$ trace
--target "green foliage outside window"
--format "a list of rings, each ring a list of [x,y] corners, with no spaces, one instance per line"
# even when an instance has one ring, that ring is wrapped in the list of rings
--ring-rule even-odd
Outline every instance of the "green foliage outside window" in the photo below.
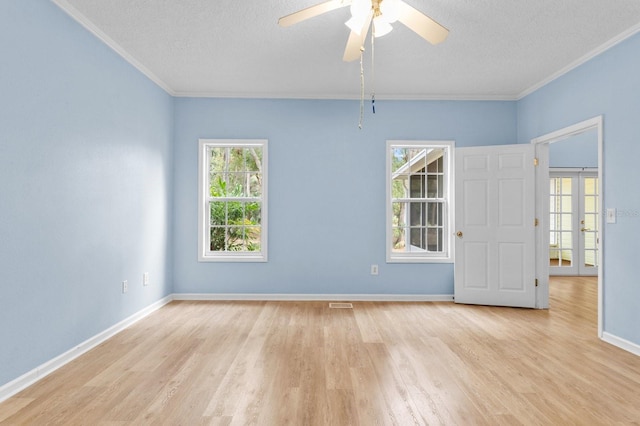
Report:
[[[261,251],[261,205],[255,198],[261,196],[261,151],[254,148],[230,147],[211,148],[210,155],[210,195],[214,200],[210,202],[210,251]]]

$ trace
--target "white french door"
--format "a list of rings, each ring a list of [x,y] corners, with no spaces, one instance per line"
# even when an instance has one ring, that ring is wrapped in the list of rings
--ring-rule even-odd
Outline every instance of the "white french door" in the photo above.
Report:
[[[535,192],[534,145],[515,145],[487,146],[455,149],[455,223],[455,237],[454,294],[456,303],[527,307],[535,308],[536,300],[535,277],[536,262],[535,231]]]
[[[598,176],[597,171],[561,171],[550,169],[549,204],[549,222],[550,226],[549,251],[549,275],[598,275],[598,253],[599,245]]]

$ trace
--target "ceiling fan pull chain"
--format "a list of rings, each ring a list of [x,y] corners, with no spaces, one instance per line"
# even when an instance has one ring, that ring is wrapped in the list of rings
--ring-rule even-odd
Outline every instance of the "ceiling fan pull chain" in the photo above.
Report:
[[[374,115],[375,113],[375,60],[374,62],[375,56],[374,46],[375,34],[375,26],[371,34],[371,76],[372,95],[371,93],[372,111]]]
[[[362,129],[363,120],[364,114],[364,79],[363,56],[364,48],[362,45],[360,48],[360,81],[361,85],[360,102],[360,115],[358,129]]]

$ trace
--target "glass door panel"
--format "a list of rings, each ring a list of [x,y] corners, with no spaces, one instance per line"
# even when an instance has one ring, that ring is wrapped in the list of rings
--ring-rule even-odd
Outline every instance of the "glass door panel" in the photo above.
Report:
[[[596,172],[550,172],[550,236],[549,259],[550,275],[597,275],[598,247],[598,181]]]
[[[562,274],[570,274],[575,272],[573,231],[572,232],[574,217],[574,183],[572,177],[558,176],[551,176],[550,181],[550,250],[549,254],[551,273],[559,273],[558,269],[562,269]]]
[[[581,223],[581,239],[582,257],[583,261],[580,265],[580,275],[593,275],[597,274],[598,260],[598,248],[599,238],[598,219],[599,215],[598,206],[598,178],[592,175],[588,175],[583,173],[581,179],[582,204],[581,209],[582,216]]]

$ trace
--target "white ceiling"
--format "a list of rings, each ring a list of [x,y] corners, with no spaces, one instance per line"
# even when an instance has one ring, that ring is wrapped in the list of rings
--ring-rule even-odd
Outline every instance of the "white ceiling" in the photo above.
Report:
[[[98,36],[172,95],[181,96],[310,98],[358,98],[360,94],[360,63],[344,63],[342,57],[349,31],[344,22],[348,19],[349,9],[343,8],[287,28],[277,26],[278,18],[317,3],[322,0],[52,0]],[[371,81],[371,47],[367,46],[364,63],[368,94],[375,86],[376,97],[402,99],[517,99],[608,47],[640,30],[640,0],[404,0],[449,29],[449,38],[434,47],[397,22],[389,35],[375,39],[375,83]]]

